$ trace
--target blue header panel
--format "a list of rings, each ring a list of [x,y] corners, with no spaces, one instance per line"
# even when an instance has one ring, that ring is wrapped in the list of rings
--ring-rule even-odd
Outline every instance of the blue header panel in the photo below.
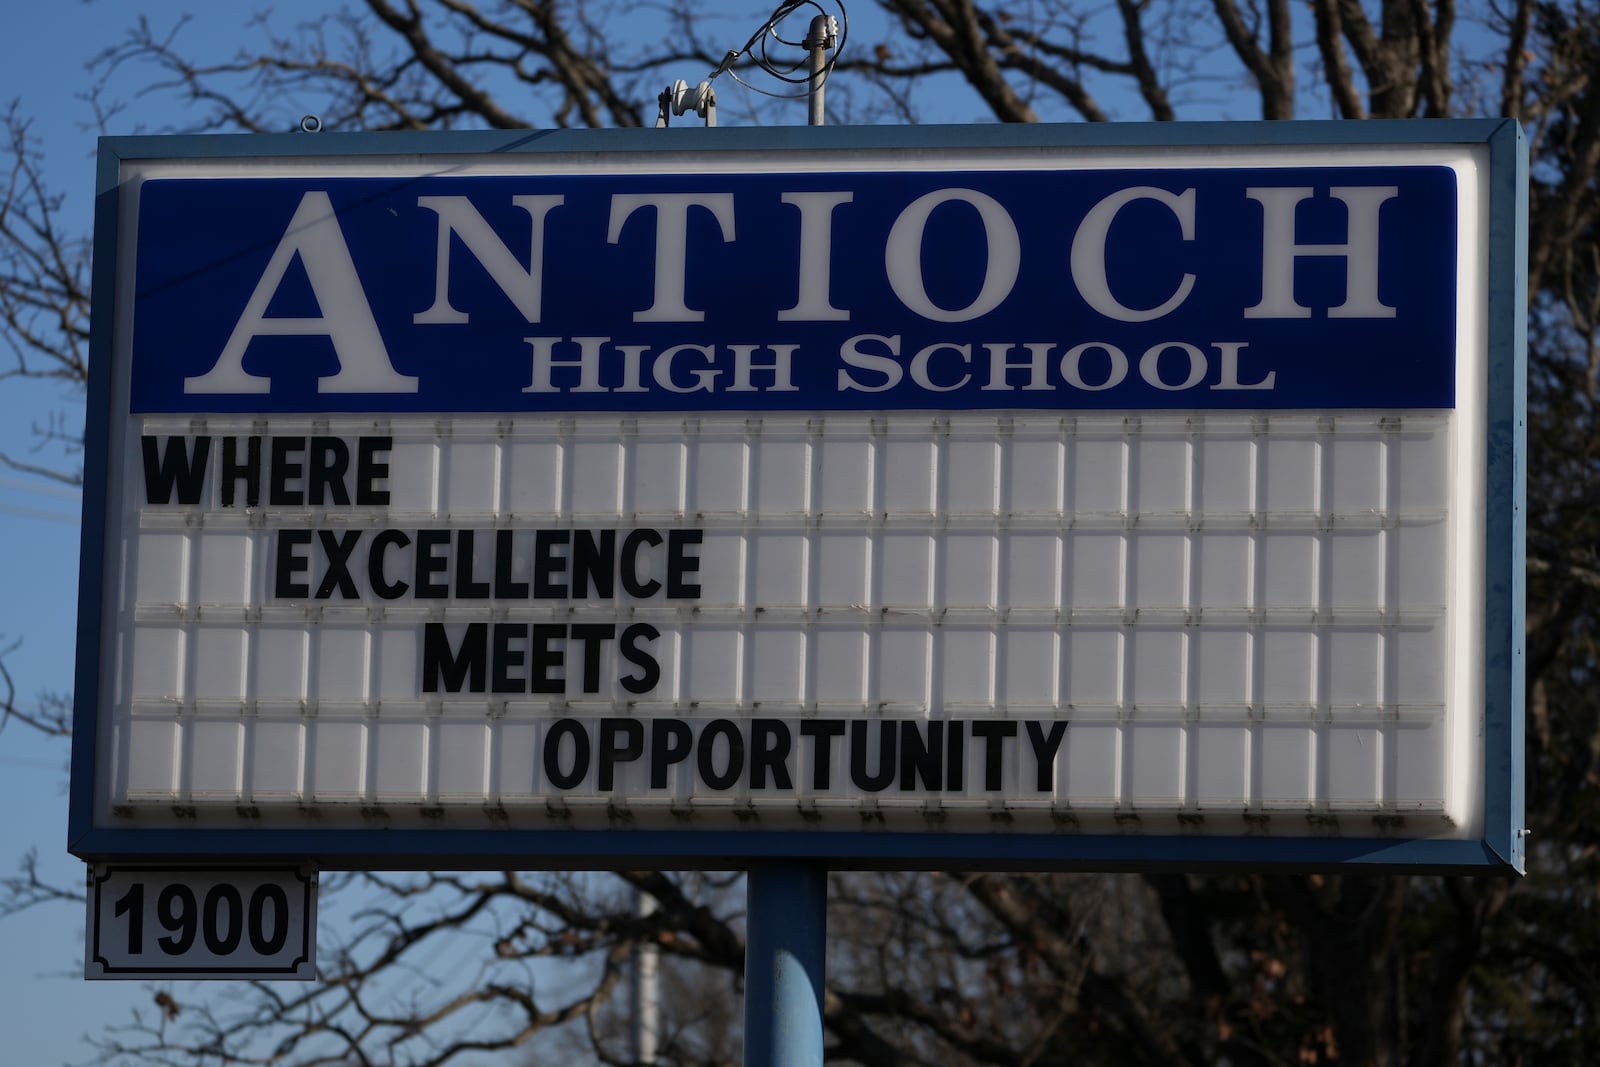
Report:
[[[1449,168],[1423,165],[1295,168],[548,175],[386,178],[173,178],[145,182],[138,203],[131,409],[136,412],[487,412],[700,410],[1438,408],[1454,406],[1457,187]]]

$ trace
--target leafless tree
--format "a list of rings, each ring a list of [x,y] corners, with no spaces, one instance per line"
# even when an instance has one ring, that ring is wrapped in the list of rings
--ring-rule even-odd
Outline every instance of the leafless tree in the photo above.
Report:
[[[1121,0],[1097,6],[1060,0],[878,0],[864,10],[835,76],[841,109],[851,120],[1060,120],[1336,117],[1347,120],[1493,113],[1522,120],[1534,150],[1530,261],[1529,822],[1536,829],[1528,879],[1518,883],[1435,877],[944,874],[836,874],[826,1011],[830,1060],[862,1064],[1232,1063],[1236,1064],[1581,1063],[1600,1045],[1600,709],[1594,686],[1600,646],[1600,446],[1594,417],[1600,366],[1600,191],[1600,15],[1589,0],[1488,0],[1459,11],[1454,0]],[[617,1028],[622,967],[636,944],[657,945],[676,979],[662,1056],[675,1065],[731,1063],[737,1019],[710,1007],[736,995],[744,936],[737,881],[696,874],[349,876],[329,899],[350,914],[315,986],[182,1003],[163,988],[144,1023],[103,1037],[108,1064],[447,1064],[502,1050],[501,1062],[556,1062],[573,1051],[610,1065],[628,1062]],[[652,121],[661,85],[716,69],[761,14],[735,5],[540,0],[364,0],[297,27],[262,19],[259,46],[231,58],[194,55],[178,27],[139,21],[99,65],[187,102],[187,130],[285,130],[313,111],[332,129],[640,125]],[[22,113],[8,115],[10,182],[0,206],[0,327],[13,359],[0,377],[46,376],[81,387],[87,334],[87,246],[63,231]],[[719,83],[723,107],[746,121],[797,121],[784,107]],[[5,887],[12,909],[48,898],[51,890],[24,876]],[[646,918],[630,905],[635,888],[662,905]],[[759,78],[744,55],[731,73]]]

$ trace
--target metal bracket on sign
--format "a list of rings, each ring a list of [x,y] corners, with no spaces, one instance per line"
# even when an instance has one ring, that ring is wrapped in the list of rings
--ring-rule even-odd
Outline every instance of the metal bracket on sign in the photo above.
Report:
[[[656,128],[668,128],[672,114],[680,116],[692,112],[705,120],[707,128],[716,126],[716,96],[709,80],[701,82],[691,90],[686,81],[679,79],[671,86],[662,92],[658,98],[659,106]]]

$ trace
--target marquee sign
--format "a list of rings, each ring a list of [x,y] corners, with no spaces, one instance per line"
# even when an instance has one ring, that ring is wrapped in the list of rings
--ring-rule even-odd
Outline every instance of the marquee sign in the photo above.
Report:
[[[102,141],[88,498],[73,792],[73,851],[91,858],[224,855],[348,866],[699,864],[785,854],[842,864],[1100,866],[1290,863],[1476,868],[1520,865],[1521,144],[1514,123],[1081,127],[113,139]]]

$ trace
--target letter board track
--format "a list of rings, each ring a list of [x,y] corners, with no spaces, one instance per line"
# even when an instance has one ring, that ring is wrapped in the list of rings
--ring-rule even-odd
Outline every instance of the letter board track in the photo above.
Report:
[[[1341,126],[1080,127],[107,139],[102,144],[71,848],[90,859],[223,854],[347,866],[699,865],[786,854],[850,865],[1080,867],[1296,864],[1481,869],[1521,865],[1522,145],[1514,123],[1455,122]]]

